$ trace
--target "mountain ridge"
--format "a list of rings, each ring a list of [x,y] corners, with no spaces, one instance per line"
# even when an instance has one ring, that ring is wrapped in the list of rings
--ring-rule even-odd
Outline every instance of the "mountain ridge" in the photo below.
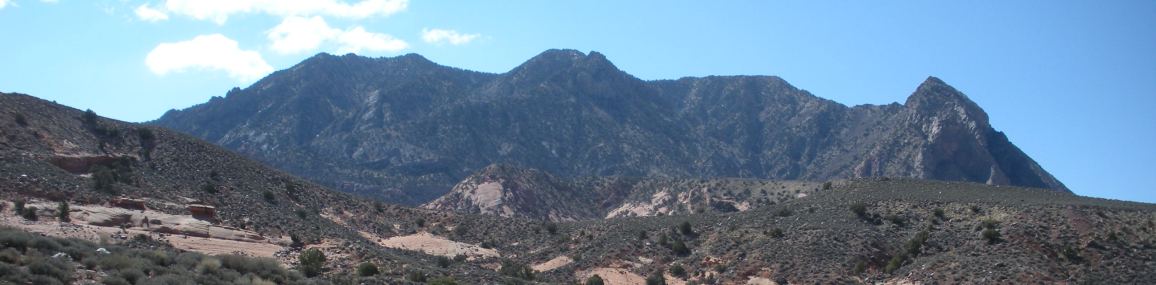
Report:
[[[644,81],[616,68],[602,53],[551,49],[502,74],[475,72],[437,65],[416,54],[374,59],[351,55],[319,54],[291,68],[277,72],[247,88],[231,91],[226,97],[164,115],[151,123],[191,134],[335,189],[381,197],[391,201],[414,205],[434,200],[466,176],[494,163],[539,169],[564,177],[599,176],[724,177],[822,181],[832,179],[883,176],[965,181],[1071,191],[991,127],[984,112],[961,92],[935,77],[929,77],[901,104],[848,106],[810,94],[775,76],[716,76]]]

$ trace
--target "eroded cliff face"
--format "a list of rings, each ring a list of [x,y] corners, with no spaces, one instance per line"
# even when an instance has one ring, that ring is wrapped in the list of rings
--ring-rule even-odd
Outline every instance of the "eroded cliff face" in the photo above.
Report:
[[[230,91],[226,96],[183,110],[170,112],[153,123],[192,134],[303,177],[345,191],[377,196],[399,203],[422,204],[441,196],[466,177],[495,162],[536,169],[562,177],[619,176],[690,178],[725,177],[816,181],[845,178],[885,176],[967,181],[1068,190],[988,124],[987,115],[963,94],[936,78],[927,78],[903,104],[847,106],[815,96],[773,76],[717,76],[644,82],[618,69],[603,54],[552,49],[503,74],[487,74],[440,66],[416,55],[372,59],[353,55],[318,55],[286,70],[279,71],[247,88]]]

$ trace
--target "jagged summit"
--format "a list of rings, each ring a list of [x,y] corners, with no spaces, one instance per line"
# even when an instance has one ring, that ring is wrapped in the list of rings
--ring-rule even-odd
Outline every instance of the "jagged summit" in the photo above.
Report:
[[[773,76],[716,76],[670,80],[642,81],[620,70],[601,53],[549,49],[504,74],[488,74],[435,65],[416,55],[374,59],[346,55],[339,61],[324,53],[307,60],[336,63],[278,71],[251,87],[231,92],[229,97],[167,114],[154,123],[192,134],[337,189],[380,196],[392,201],[415,204],[431,201],[471,174],[496,162],[541,170],[561,177],[618,176],[702,178],[733,177],[822,181],[830,179],[885,176],[962,181],[1068,190],[988,124],[987,113],[962,93],[936,77],[928,77],[909,97],[906,104],[847,106],[813,95]]]

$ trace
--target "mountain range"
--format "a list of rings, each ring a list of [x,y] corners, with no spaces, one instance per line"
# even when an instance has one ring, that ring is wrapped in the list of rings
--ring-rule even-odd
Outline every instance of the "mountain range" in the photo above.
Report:
[[[168,112],[150,124],[187,133],[334,189],[411,205],[425,204],[449,192],[457,184],[493,163],[534,170],[566,178],[596,177],[735,178],[820,181],[864,177],[902,177],[1029,187],[1071,192],[991,125],[985,112],[961,92],[932,76],[916,87],[904,104],[847,106],[815,96],[774,76],[719,76],[643,81],[619,69],[601,53],[550,49],[501,75],[441,66],[415,54],[386,58],[318,54],[286,70],[278,71],[244,89],[234,89],[203,104]]]

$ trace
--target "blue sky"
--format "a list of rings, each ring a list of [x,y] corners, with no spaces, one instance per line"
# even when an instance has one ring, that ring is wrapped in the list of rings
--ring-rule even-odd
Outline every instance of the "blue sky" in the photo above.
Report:
[[[0,0],[0,91],[26,93],[113,118],[137,122],[155,119],[169,109],[184,108],[221,95],[234,86],[244,87],[273,70],[286,68],[318,52],[389,56],[416,52],[444,65],[489,72],[504,72],[547,48],[567,48],[602,52],[622,69],[642,79],[671,79],[686,76],[723,75],[776,75],[816,95],[850,105],[902,102],[926,76],[935,75],[967,94],[990,114],[992,124],[1078,194],[1156,203],[1156,183],[1151,182],[1156,155],[1156,1],[760,1],[439,1],[361,0],[278,1],[264,0]]]

